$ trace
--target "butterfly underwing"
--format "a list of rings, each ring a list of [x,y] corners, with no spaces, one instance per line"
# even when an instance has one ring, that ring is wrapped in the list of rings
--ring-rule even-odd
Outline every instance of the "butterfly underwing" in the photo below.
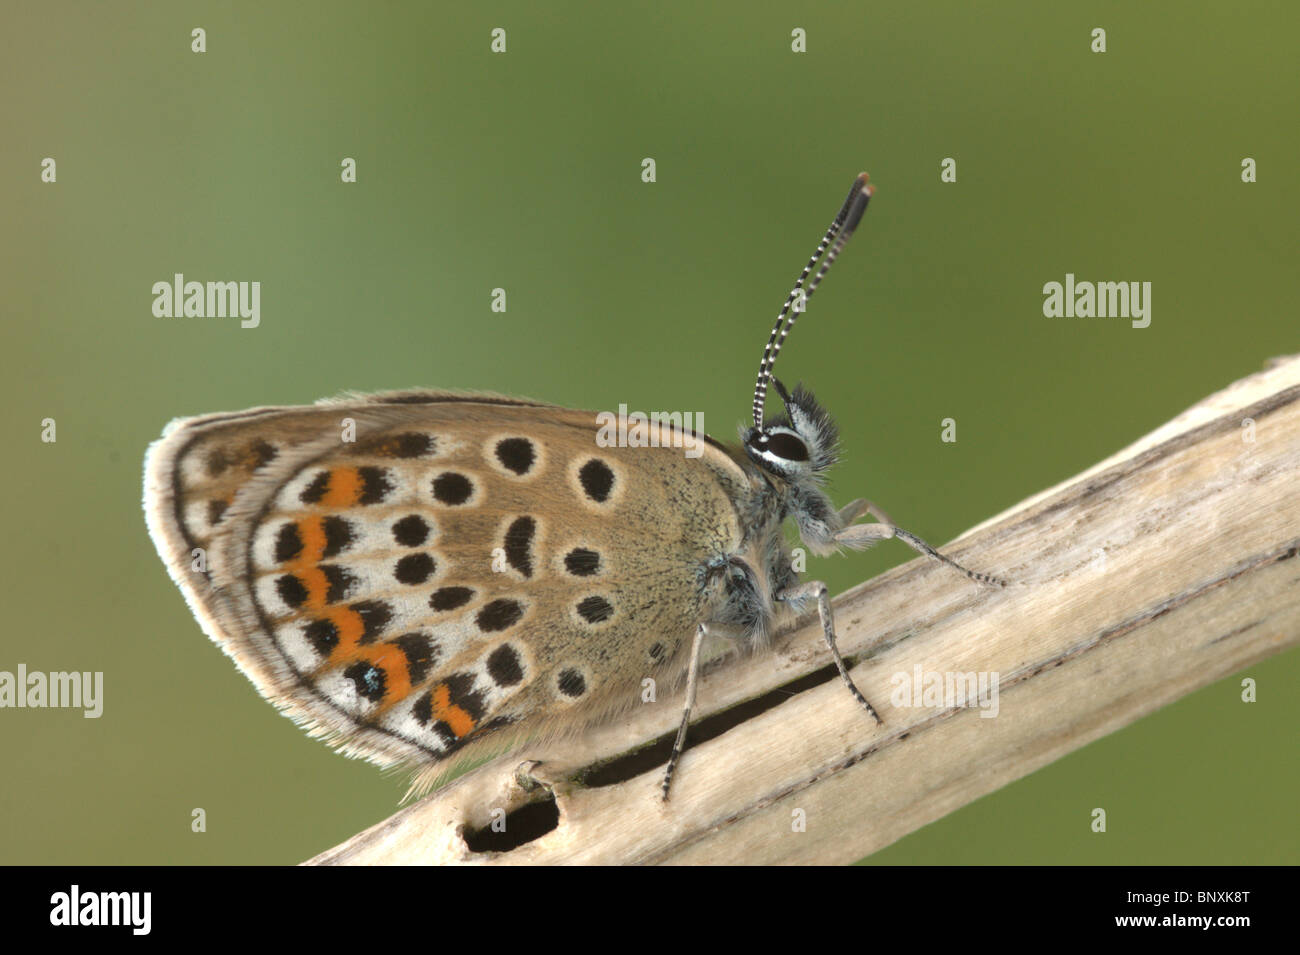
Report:
[[[864,213],[873,191],[862,174],[785,302],[763,354],[753,400],[753,425],[742,429],[740,446],[727,446],[664,419],[635,448],[602,440],[599,415],[501,395],[428,391],[343,396],[300,407],[267,407],[173,421],[146,454],[144,500],[148,528],[164,562],[204,629],[266,698],[307,729],[344,752],[386,766],[407,764],[427,786],[467,760],[582,730],[637,705],[646,676],[667,687],[686,681],[682,722],[663,782],[664,799],[686,737],[703,640],[714,633],[749,653],[764,647],[779,621],[814,607],[845,684],[871,716],[880,719],[852,683],[836,648],[829,596],[823,583],[800,583],[782,527],[791,520],[807,548],[819,555],[897,537],[924,554],[957,566],[891,522],[854,523],[872,507],[861,499],[837,510],[820,486],[837,453],[837,427],[809,390],[787,389],[770,374],[785,337]],[[777,387],[785,413],[763,418],[768,382]],[[996,580],[956,568],[984,584]]]

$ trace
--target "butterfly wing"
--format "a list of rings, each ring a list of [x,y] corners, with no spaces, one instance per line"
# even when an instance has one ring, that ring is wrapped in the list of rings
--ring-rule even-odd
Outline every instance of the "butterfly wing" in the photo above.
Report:
[[[484,744],[579,727],[636,702],[643,677],[672,677],[707,606],[700,566],[738,547],[743,532],[734,505],[746,476],[720,445],[708,444],[698,458],[682,453],[682,432],[665,425],[653,430],[657,447],[601,447],[595,414],[488,395],[417,392],[342,399],[307,407],[262,409],[174,421],[146,457],[145,505],[151,536],[203,627],[270,701],[342,751],[381,763],[436,764]]]

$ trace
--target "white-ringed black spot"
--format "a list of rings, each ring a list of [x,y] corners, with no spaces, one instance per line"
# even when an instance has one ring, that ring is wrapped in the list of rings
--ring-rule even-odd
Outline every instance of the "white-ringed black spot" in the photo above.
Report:
[[[416,547],[422,545],[427,539],[430,529],[428,523],[418,515],[409,515],[393,523],[391,528],[395,541],[403,546],[410,547]]]
[[[498,686],[512,686],[521,682],[524,677],[522,665],[518,652],[508,644],[503,644],[495,649],[489,656],[487,662],[487,670],[489,675]]]
[[[446,611],[455,609],[465,605],[472,599],[474,592],[471,588],[460,586],[451,586],[438,589],[431,596],[429,602],[431,609],[438,611]]]
[[[585,494],[592,500],[598,503],[602,503],[607,500],[614,486],[615,476],[610,467],[603,461],[597,458],[592,458],[581,467],[578,473],[580,482]]]
[[[307,504],[314,504],[319,502],[325,495],[328,490],[330,481],[330,471],[322,470],[316,476],[299,494],[300,502]]]
[[[357,662],[347,667],[342,675],[354,683],[357,694],[373,703],[377,703],[382,700],[385,692],[387,679],[383,670],[369,663],[363,662]]]
[[[598,572],[600,565],[600,556],[598,552],[585,548],[578,547],[572,550],[565,556],[564,561],[565,567],[569,574],[576,576],[592,576]]]
[[[298,557],[303,548],[303,544],[297,523],[290,521],[282,525],[276,539],[275,552],[275,562],[279,564],[286,563]]]
[[[583,696],[586,692],[586,681],[581,671],[575,668],[566,668],[559,673],[557,681],[557,687],[560,693],[571,698],[577,698]]]
[[[536,522],[532,517],[524,516],[513,521],[505,533],[504,548],[507,563],[526,578],[532,577],[532,561],[531,548],[536,528]]]
[[[401,583],[409,585],[417,585],[426,582],[436,569],[436,563],[432,555],[422,552],[405,555],[397,561],[394,573],[395,578]]]
[[[308,596],[307,588],[296,574],[285,574],[277,578],[276,585],[277,592],[282,601],[291,608],[297,608],[305,602]]]
[[[313,621],[304,628],[304,635],[318,655],[327,658],[339,642],[339,633],[336,625],[330,619],[318,619]]]
[[[582,618],[592,624],[603,622],[613,616],[615,607],[604,597],[594,595],[584,598],[577,606],[577,611]]]
[[[446,505],[455,506],[463,504],[470,498],[473,492],[473,484],[465,475],[454,472],[445,472],[434,479],[432,486],[433,496],[439,502]]]
[[[511,599],[496,599],[487,604],[477,613],[476,622],[481,630],[491,632],[504,630],[516,623],[522,616],[524,607],[519,601]]]
[[[503,467],[521,476],[528,474],[536,461],[536,452],[532,442],[528,438],[515,437],[501,440],[495,445],[495,454],[498,461]]]

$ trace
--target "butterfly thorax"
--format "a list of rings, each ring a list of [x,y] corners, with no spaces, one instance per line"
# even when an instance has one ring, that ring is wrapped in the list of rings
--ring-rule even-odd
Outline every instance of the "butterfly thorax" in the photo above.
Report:
[[[802,602],[782,599],[800,583],[783,528],[788,518],[794,525],[805,548],[820,556],[837,551],[835,536],[844,524],[822,486],[824,474],[836,461],[838,431],[828,413],[817,402],[812,393],[799,386],[791,394],[777,381],[787,414],[765,421],[762,428],[741,426],[741,447],[731,453],[749,482],[745,494],[733,494],[744,537],[739,547],[707,568],[722,581],[712,609],[712,623],[735,631],[743,648],[756,649],[765,644],[779,616],[804,610]]]
[[[799,579],[785,532],[786,519],[791,519],[807,547],[820,555],[835,550],[830,538],[840,525],[830,499],[815,481],[794,480],[771,471],[749,458],[741,448],[731,454],[747,477],[745,493],[733,492],[738,522],[745,532],[738,547],[710,559],[701,568],[702,582],[711,595],[705,622],[736,640],[743,651],[756,651],[765,646],[780,619],[805,608],[782,601],[780,596],[798,585]]]

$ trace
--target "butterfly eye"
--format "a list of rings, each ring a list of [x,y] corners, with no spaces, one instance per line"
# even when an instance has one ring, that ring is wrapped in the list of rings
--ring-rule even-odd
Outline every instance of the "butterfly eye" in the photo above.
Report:
[[[760,439],[760,447],[781,458],[791,461],[807,461],[809,456],[807,447],[803,441],[793,435],[784,433],[776,433],[769,436],[763,436],[766,440]]]

